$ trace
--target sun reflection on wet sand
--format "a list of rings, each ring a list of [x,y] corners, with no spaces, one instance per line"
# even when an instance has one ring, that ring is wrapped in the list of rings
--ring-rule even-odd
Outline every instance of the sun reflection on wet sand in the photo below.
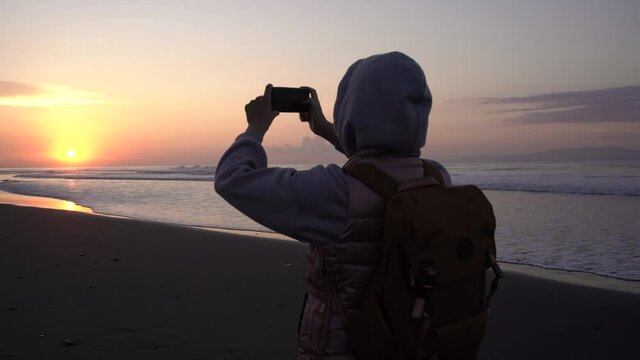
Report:
[[[0,203],[11,204],[15,205],[45,208],[64,210],[88,213],[93,213],[92,209],[78,205],[73,202],[69,201],[50,198],[31,196],[21,195],[0,191]]]

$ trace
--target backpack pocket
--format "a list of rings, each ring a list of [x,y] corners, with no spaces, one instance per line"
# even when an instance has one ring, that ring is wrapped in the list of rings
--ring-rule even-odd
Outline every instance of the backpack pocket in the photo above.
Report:
[[[435,352],[439,359],[475,359],[480,345],[485,332],[487,317],[487,313],[483,311],[475,315],[467,318],[452,322],[444,326],[438,328],[434,328],[431,335],[434,345]]]

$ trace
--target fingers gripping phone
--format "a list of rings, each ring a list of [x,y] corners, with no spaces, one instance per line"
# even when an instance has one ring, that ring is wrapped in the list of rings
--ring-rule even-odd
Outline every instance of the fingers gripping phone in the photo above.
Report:
[[[303,113],[308,110],[308,106],[304,103],[310,96],[310,91],[307,89],[299,88],[277,87],[273,87],[271,91],[271,107],[272,111],[285,112],[292,112]]]

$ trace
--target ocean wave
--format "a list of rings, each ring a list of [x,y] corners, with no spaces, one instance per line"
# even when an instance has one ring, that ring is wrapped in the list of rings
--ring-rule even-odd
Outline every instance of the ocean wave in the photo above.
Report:
[[[587,167],[583,165],[549,165],[511,166],[477,165],[466,166],[456,165],[450,167],[453,184],[473,184],[484,190],[571,194],[640,196],[640,169],[634,166],[615,166]],[[13,179],[57,179],[80,180],[143,180],[166,181],[215,181],[216,166],[206,165],[182,165],[171,167],[88,168],[74,169],[33,169],[15,170]]]
[[[565,173],[549,170],[538,173],[530,171],[517,174],[483,173],[452,173],[451,177],[454,184],[473,184],[484,190],[511,191],[546,193],[596,195],[607,195],[640,196],[640,175],[616,174],[607,175],[586,173],[582,174],[577,173]]]
[[[66,169],[39,171],[28,171],[16,173],[15,178],[44,179],[68,179],[72,180],[76,179],[85,180],[165,180],[188,181],[213,181],[215,177],[216,166],[211,166],[195,165],[193,166],[180,166],[168,168],[152,169],[98,169],[94,168],[88,169]]]
[[[57,179],[80,180],[156,180],[160,181],[164,180],[179,181],[214,181],[214,175],[197,177],[184,175],[185,176],[175,175],[157,175],[155,176],[151,174],[117,175],[113,174],[105,175],[95,175],[73,174],[56,174],[52,175],[38,174],[34,174],[30,175],[15,175],[20,178],[41,179]]]
[[[640,189],[636,188],[629,189],[627,188],[619,188],[615,187],[611,188],[601,188],[591,187],[583,188],[574,186],[554,185],[543,186],[541,185],[515,184],[475,184],[483,190],[508,191],[516,191],[540,193],[572,194],[587,195],[611,195],[634,196],[640,196]]]

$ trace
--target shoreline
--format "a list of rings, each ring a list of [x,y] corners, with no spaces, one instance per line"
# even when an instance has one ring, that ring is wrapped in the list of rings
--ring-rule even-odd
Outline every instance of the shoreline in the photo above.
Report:
[[[543,279],[553,281],[574,285],[591,287],[640,295],[640,281],[619,278],[603,275],[579,271],[547,268],[531,265],[505,262],[499,261],[500,265],[503,270]]]
[[[278,233],[253,230],[224,228],[171,223],[135,218],[97,212],[86,206],[78,205],[71,201],[53,198],[18,194],[0,190],[0,204],[51,209],[89,213],[93,215],[147,222],[153,224],[159,224],[231,234],[297,242],[297,240]],[[566,283],[627,292],[640,295],[640,281],[607,275],[585,272],[585,271],[550,268],[528,264],[523,264],[505,261],[500,261],[501,266],[506,269],[523,274]]]
[[[233,234],[262,237],[266,238],[283,240],[296,241],[296,240],[284,235],[278,233],[255,230],[239,229],[205,226],[180,224],[150,220],[99,212],[87,206],[77,204],[73,201],[55,198],[12,193],[4,190],[0,190],[0,204],[58,210],[73,211],[94,214],[92,215],[125,219],[177,226],[212,231],[218,231]]]
[[[50,209],[54,209],[96,214],[91,208],[79,205],[71,201],[47,197],[18,194],[1,190],[0,191],[0,204]],[[105,214],[99,214],[99,215],[109,216]]]

